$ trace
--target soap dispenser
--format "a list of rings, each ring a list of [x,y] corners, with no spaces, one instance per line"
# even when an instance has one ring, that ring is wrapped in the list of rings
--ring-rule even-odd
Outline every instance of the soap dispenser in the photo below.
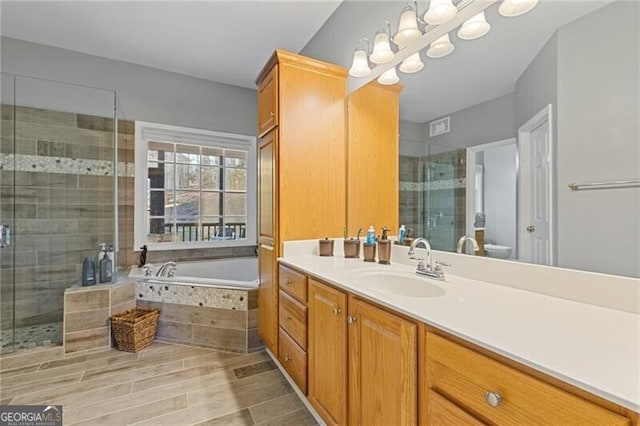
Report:
[[[100,262],[107,253],[106,243],[99,243],[99,250],[97,254],[96,263],[98,263],[99,265]]]

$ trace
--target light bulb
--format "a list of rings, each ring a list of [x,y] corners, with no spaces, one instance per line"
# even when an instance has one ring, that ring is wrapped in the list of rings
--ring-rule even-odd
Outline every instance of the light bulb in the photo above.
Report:
[[[395,67],[393,67],[383,73],[377,80],[379,84],[386,85],[391,85],[395,84],[399,82],[399,78],[396,72],[396,71]]]
[[[449,35],[445,34],[430,44],[430,45],[426,53],[428,57],[435,58],[441,58],[446,56],[453,52],[455,47],[450,41]]]
[[[519,16],[528,12],[534,8],[538,4],[538,0],[504,0],[500,5],[498,9],[499,14],[506,17],[514,17]]]
[[[473,40],[481,37],[488,33],[492,26],[486,21],[486,19],[484,11],[482,11],[470,19],[464,22],[457,32],[458,38],[465,40]]]
[[[429,24],[443,24],[450,21],[456,16],[457,12],[457,8],[453,5],[452,0],[431,0],[429,7],[427,11],[424,16],[424,20]]]
[[[404,60],[400,65],[399,70],[404,73],[414,73],[419,71],[425,66],[421,59],[418,51]]]
[[[402,10],[399,22],[398,30],[393,39],[396,44],[402,48],[411,42],[417,40],[422,34],[418,27],[417,22],[416,11],[409,6]]]
[[[393,52],[390,45],[389,36],[385,31],[379,31],[376,35],[374,41],[374,46],[373,51],[370,56],[370,61],[376,64],[380,64],[388,62],[392,60],[394,56]]]
[[[356,77],[365,77],[371,73],[367,58],[367,52],[363,49],[359,49],[354,52],[352,65],[349,71],[349,75]]]

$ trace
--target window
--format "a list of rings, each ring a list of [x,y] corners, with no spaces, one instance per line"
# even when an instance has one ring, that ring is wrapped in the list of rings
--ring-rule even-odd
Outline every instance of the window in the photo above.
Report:
[[[147,243],[150,250],[255,244],[256,238],[256,154],[254,137],[229,134],[188,128],[140,122],[136,122],[135,227],[135,248]]]

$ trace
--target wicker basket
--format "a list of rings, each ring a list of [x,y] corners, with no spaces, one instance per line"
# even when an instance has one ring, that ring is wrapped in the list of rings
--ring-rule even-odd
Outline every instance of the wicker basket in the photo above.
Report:
[[[110,317],[112,329],[119,351],[136,352],[150,345],[154,338],[156,330],[159,313],[159,309],[150,309],[137,307],[137,308],[114,315]]]

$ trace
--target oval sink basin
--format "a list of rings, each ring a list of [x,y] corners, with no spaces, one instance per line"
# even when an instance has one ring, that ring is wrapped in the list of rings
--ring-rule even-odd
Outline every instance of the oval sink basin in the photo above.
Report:
[[[437,297],[445,295],[445,290],[440,287],[429,282],[427,278],[420,277],[411,273],[405,272],[377,271],[355,273],[350,278],[352,282],[363,287],[380,293],[398,296],[417,298]]]

